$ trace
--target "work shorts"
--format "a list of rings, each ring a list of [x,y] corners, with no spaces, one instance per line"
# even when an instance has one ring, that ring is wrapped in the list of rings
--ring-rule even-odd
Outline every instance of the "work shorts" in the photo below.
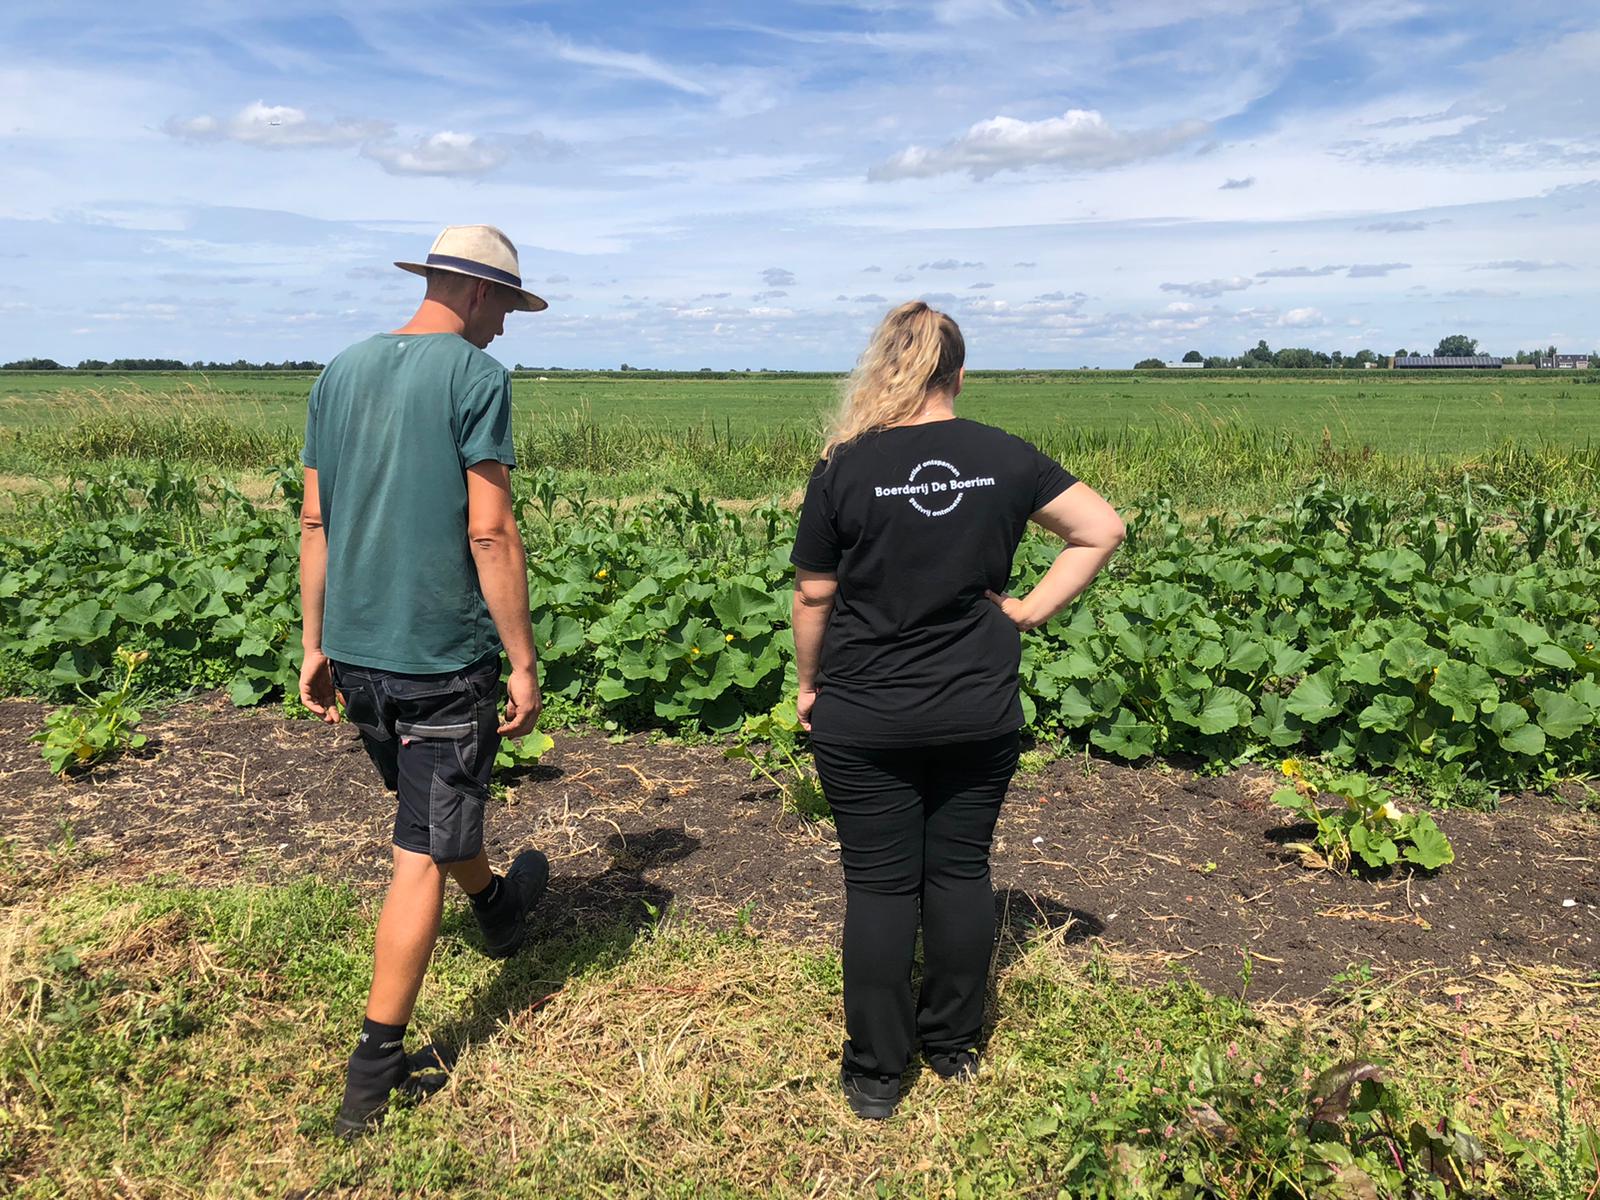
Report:
[[[358,728],[366,750],[389,789],[398,795],[393,844],[407,851],[427,855],[440,864],[471,860],[482,850],[484,810],[492,768],[500,742],[498,708],[501,667],[499,655],[493,655],[459,671],[424,676],[333,662],[333,680],[343,699],[347,719]]]

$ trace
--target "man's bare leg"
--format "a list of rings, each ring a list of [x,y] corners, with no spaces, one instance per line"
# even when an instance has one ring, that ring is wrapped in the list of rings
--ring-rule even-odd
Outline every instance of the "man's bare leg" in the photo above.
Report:
[[[375,941],[373,978],[366,1010],[367,1018],[388,1025],[408,1025],[439,933],[446,872],[470,895],[489,887],[492,877],[485,852],[481,852],[473,859],[441,866],[428,856],[398,848],[394,848],[394,875],[379,919]]]

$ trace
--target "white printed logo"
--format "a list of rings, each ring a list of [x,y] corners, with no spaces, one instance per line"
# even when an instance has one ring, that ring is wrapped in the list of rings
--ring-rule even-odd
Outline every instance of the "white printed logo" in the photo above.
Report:
[[[944,460],[926,460],[912,469],[905,485],[874,486],[874,495],[878,498],[904,496],[917,511],[929,518],[947,515],[958,507],[968,489],[996,486],[996,478],[984,476],[963,479],[958,468]],[[949,478],[941,477],[948,472]]]

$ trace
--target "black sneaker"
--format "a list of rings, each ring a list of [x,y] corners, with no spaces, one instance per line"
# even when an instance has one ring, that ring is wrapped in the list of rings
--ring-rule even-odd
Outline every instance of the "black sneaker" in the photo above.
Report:
[[[352,1055],[349,1062],[346,1086],[342,1103],[334,1122],[334,1132],[347,1141],[353,1141],[379,1124],[396,1091],[404,1085],[411,1071],[403,1048],[397,1048],[388,1055],[376,1059]]]
[[[517,855],[502,882],[502,897],[487,913],[474,910],[484,937],[485,953],[492,959],[504,959],[516,953],[522,945],[526,934],[526,917],[546,891],[549,877],[549,865],[546,856],[537,850],[529,849]]]
[[[932,1070],[943,1079],[966,1082],[976,1078],[979,1068],[979,1057],[976,1051],[970,1050],[929,1052],[925,1054],[926,1061]]]
[[[840,1069],[840,1085],[849,1106],[858,1117],[871,1120],[883,1120],[892,1116],[900,1098],[898,1078],[885,1080],[872,1076],[852,1074],[845,1066]]]
[[[410,1055],[399,1049],[382,1059],[351,1057],[343,1102],[334,1122],[335,1133],[347,1141],[353,1141],[378,1125],[390,1106],[398,1100],[414,1102],[424,1099],[444,1087],[456,1063],[456,1052],[431,1044]]]

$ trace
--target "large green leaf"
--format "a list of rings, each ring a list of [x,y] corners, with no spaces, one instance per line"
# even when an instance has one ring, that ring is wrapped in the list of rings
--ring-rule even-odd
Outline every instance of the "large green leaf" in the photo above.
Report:
[[[1490,671],[1509,677],[1520,676],[1531,666],[1532,660],[1523,642],[1512,634],[1503,630],[1487,629],[1483,630],[1464,630],[1461,635],[1466,644],[1470,646],[1475,660]]]
[[[1302,739],[1303,733],[1296,720],[1288,711],[1286,697],[1268,694],[1260,697],[1258,714],[1251,721],[1251,730],[1274,747],[1285,748],[1298,744]]]
[[[1078,728],[1090,722],[1096,716],[1096,710],[1080,689],[1074,685],[1068,685],[1062,689],[1056,708],[1057,713],[1063,725],[1069,728]]]
[[[1248,698],[1236,690],[1228,687],[1213,687],[1187,695],[1168,695],[1169,708],[1175,719],[1199,729],[1201,733],[1212,735],[1223,733],[1246,724],[1250,719],[1252,707]]]
[[[98,600],[90,598],[80,601],[61,614],[55,623],[56,636],[67,642],[87,646],[108,634],[115,617],[113,610],[103,607]]]
[[[720,590],[711,601],[711,608],[726,631],[740,632],[759,627],[768,627],[782,616],[780,604],[771,592],[754,580],[738,578]]]
[[[1386,694],[1376,697],[1358,716],[1358,722],[1362,727],[1379,733],[1396,732],[1405,729],[1415,708],[1415,702],[1410,696]]]
[[[1488,671],[1475,663],[1467,663],[1452,659],[1441,664],[1431,686],[1429,694],[1433,700],[1449,708],[1453,717],[1458,721],[1469,722],[1475,719],[1480,707],[1492,712],[1499,699],[1499,691]]]
[[[1535,689],[1531,694],[1539,711],[1538,724],[1549,738],[1560,740],[1571,736],[1591,723],[1594,717],[1589,708],[1568,694],[1544,689]]]
[[[1489,723],[1491,730],[1498,735],[1500,747],[1510,753],[1528,756],[1538,755],[1544,750],[1546,742],[1545,732],[1537,725],[1530,723],[1527,713],[1517,704],[1502,701],[1490,716]]]
[[[1336,698],[1331,670],[1325,670],[1304,677],[1290,694],[1286,706],[1287,710],[1308,723],[1315,724],[1325,720],[1342,711],[1342,703]]]
[[[1443,665],[1445,658],[1443,652],[1418,639],[1410,637],[1402,637],[1390,642],[1383,652],[1386,673],[1392,677],[1417,682],[1431,674],[1434,667]]]
[[[1350,649],[1341,654],[1341,677],[1346,682],[1376,687],[1383,683],[1383,653],[1377,650],[1361,651]]]
[[[1577,662],[1567,650],[1551,642],[1546,642],[1534,647],[1532,655],[1536,662],[1561,670],[1573,670],[1577,668]]]
[[[1106,752],[1128,760],[1134,760],[1150,756],[1155,751],[1157,731],[1154,726],[1144,722],[1125,710],[1120,710],[1110,719],[1100,723],[1090,733],[1090,742]]]
[[[1403,852],[1405,860],[1427,870],[1435,870],[1454,861],[1455,857],[1453,848],[1447,837],[1427,814],[1415,814],[1408,831],[1410,839]]]

